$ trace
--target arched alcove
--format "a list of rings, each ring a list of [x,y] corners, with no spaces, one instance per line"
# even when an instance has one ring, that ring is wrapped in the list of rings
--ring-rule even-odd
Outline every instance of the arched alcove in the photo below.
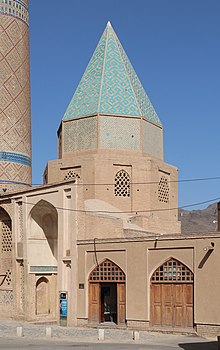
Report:
[[[38,279],[36,283],[36,315],[47,315],[50,313],[49,296],[49,281],[47,278],[43,277],[42,277]]]
[[[28,243],[29,247],[28,251],[29,257],[29,261],[30,265],[57,265],[58,234],[58,216],[56,208],[51,204],[44,200],[40,200],[32,209],[29,216],[29,232]]]

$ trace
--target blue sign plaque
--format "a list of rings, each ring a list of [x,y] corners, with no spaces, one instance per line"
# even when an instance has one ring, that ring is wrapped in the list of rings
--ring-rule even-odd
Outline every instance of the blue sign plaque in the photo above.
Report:
[[[60,295],[60,317],[67,317],[67,293],[63,292],[61,292]]]

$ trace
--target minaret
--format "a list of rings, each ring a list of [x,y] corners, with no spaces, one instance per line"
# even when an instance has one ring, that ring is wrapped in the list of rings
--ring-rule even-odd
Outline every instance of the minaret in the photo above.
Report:
[[[31,129],[30,106],[30,76],[29,53],[29,29],[28,6],[28,0],[0,0],[0,192],[10,192],[19,190],[30,186],[32,181],[31,158]]]

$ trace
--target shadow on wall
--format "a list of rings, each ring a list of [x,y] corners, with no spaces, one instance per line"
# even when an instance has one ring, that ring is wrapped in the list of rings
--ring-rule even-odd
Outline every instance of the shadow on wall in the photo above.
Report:
[[[219,343],[216,341],[210,341],[212,342],[207,342],[189,343],[182,343],[178,344],[181,349],[188,350],[219,350],[220,348]]]
[[[58,214],[56,208],[50,203],[44,200],[40,200],[32,209],[30,213],[30,226],[31,238],[46,239],[48,243],[53,256],[57,259],[57,251],[58,229]]]

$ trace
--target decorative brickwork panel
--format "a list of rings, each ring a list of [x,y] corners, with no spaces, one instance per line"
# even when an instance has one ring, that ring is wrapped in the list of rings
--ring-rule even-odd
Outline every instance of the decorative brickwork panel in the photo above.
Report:
[[[0,161],[0,179],[12,179],[17,182],[16,189],[21,189],[28,188],[28,185],[24,185],[29,183],[31,176],[31,167],[23,165],[18,163],[14,163],[10,162]],[[14,184],[8,184],[0,183],[0,188],[6,188],[8,193],[9,192],[15,190]]]
[[[5,181],[19,182],[17,189],[24,188],[23,184],[31,184],[31,135],[30,112],[29,46],[29,37],[27,1],[15,0],[0,0],[0,40],[1,44],[0,77],[0,123],[1,127],[0,134],[0,180]],[[10,184],[5,183],[8,192],[15,188]]]
[[[88,149],[93,149],[97,148],[97,117],[88,118],[70,121],[63,124],[64,130],[64,152],[73,152]]]
[[[118,117],[113,117],[101,116],[100,119],[100,148],[122,149],[131,150],[140,150],[140,120],[138,119]]]
[[[7,16],[11,16],[23,22],[24,22],[27,26],[29,22],[29,18],[27,5],[27,1],[15,0],[0,0],[0,15],[3,14]]]
[[[164,282],[173,283],[178,283],[182,282],[186,283],[193,282],[193,274],[190,270],[190,269],[180,262],[178,260],[171,258],[158,268],[157,269],[154,273],[151,278],[151,281],[154,283]]]
[[[0,242],[1,246],[0,253],[0,305],[8,305],[12,304],[13,299],[12,282],[12,226],[10,218],[6,211],[0,206]],[[1,313],[1,307],[0,310]]]
[[[73,180],[80,179],[80,175],[79,174],[76,170],[72,169],[70,169],[66,171],[65,174],[64,179],[65,181],[69,180]]]
[[[1,289],[0,294],[0,305],[9,305],[13,303],[13,291],[10,290],[6,291],[2,291]]]
[[[18,212],[19,228],[19,241],[22,242],[23,242],[24,238],[23,227],[23,211],[22,204],[20,201],[18,204]]]
[[[12,233],[11,224],[11,220],[3,220],[2,223],[2,252],[11,252],[12,248]]]
[[[118,172],[117,173],[115,177],[114,192],[115,196],[130,197],[130,177],[128,173],[124,170],[123,169]]]
[[[24,267],[22,264],[20,267],[20,307],[22,312],[23,312],[25,303],[25,295],[24,278]]]
[[[169,202],[169,191],[170,193],[169,184],[169,177],[166,175],[162,175],[159,182],[158,187],[158,199],[160,202],[167,203]]]
[[[125,276],[124,272],[120,269],[120,267],[115,264],[111,261],[107,259],[106,260],[97,266],[91,273],[89,277],[89,281],[92,282],[120,282],[125,281]]]

